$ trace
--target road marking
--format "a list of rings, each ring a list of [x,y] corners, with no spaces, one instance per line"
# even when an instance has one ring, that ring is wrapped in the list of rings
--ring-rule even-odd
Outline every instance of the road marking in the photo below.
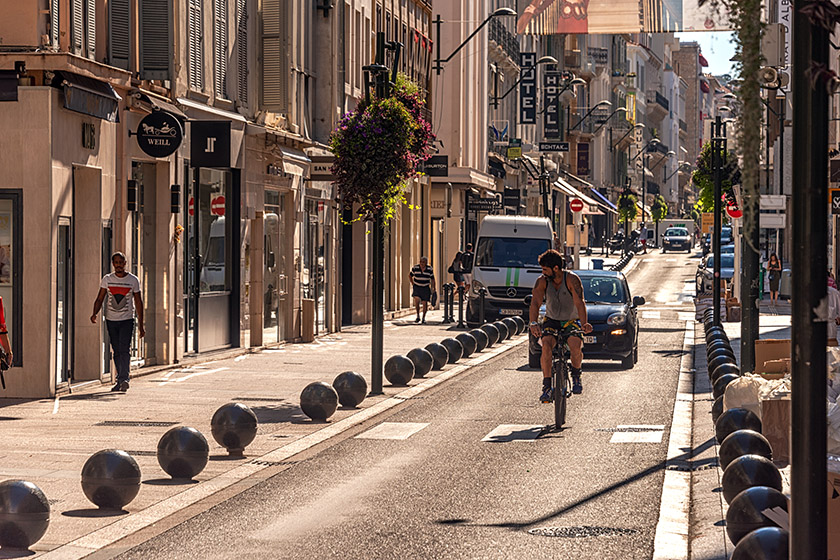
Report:
[[[248,356],[248,354],[244,354],[234,358],[234,362],[239,362],[246,359]]]
[[[430,423],[411,423],[389,422],[384,422],[371,429],[355,436],[355,438],[362,439],[406,440],[413,435],[428,426]]]
[[[178,383],[182,382],[195,377],[215,373],[230,369],[226,367],[222,367],[213,369],[193,372],[183,377],[176,378],[172,378],[168,377],[175,372],[172,372],[166,375],[166,380],[159,384],[158,387],[161,387],[173,382]]]
[[[545,426],[539,425],[524,425],[502,424],[486,435],[481,441],[488,442],[534,441],[535,441],[545,428]]]
[[[695,313],[693,312],[678,312],[678,321],[681,322],[690,322],[695,320]]]
[[[661,315],[660,311],[657,311],[647,310],[642,312],[642,318],[647,319],[660,319]]]
[[[688,351],[694,344],[694,321],[685,321],[685,332],[678,385],[668,446],[659,517],[655,532],[653,560],[674,560],[689,558],[689,517],[691,486],[691,472],[686,467],[688,463],[688,453],[684,450],[691,449],[692,435],[693,382],[694,378],[693,352]]]
[[[59,398],[60,397],[56,396],[54,401],[54,405],[52,414],[57,414],[57,413],[59,409]]]
[[[614,432],[610,440],[610,444],[629,443],[661,443],[664,431],[642,431],[640,432]]]
[[[664,425],[620,425],[616,427],[616,431],[664,431]]]

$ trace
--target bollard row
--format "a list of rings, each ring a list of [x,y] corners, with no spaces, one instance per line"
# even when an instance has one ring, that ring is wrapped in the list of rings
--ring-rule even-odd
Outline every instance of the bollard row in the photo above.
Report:
[[[623,256],[613,265],[610,268],[610,270],[619,271],[623,270],[630,261],[635,255],[634,251],[629,251]]]

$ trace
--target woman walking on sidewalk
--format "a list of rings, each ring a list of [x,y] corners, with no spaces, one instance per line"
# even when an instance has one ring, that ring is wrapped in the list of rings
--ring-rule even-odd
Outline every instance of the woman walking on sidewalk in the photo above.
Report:
[[[462,251],[457,251],[449,267],[448,272],[453,275],[453,280],[457,287],[464,287],[464,278],[462,262]]]
[[[771,253],[769,261],[767,265],[768,276],[771,305],[775,306],[777,301],[781,278],[781,273],[782,269],[781,264],[775,253]]]

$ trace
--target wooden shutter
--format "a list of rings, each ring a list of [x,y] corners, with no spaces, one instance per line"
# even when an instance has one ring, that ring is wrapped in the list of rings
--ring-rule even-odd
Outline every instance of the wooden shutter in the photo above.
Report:
[[[131,21],[130,14],[130,0],[109,0],[108,49],[108,63],[112,66],[128,70],[130,70],[130,26]]]
[[[189,38],[188,44],[189,50],[189,88],[199,91],[203,90],[203,66],[202,31],[203,27],[202,22],[202,4],[201,0],[189,0],[188,28]]]
[[[59,0],[51,0],[50,5],[50,37],[52,46],[57,47],[59,46]]]
[[[228,54],[227,49],[227,0],[214,0],[214,84],[215,96],[219,98],[227,98],[226,89],[227,65],[227,58]]]
[[[247,105],[248,101],[248,38],[247,27],[248,23],[247,0],[237,0],[237,35],[236,39],[237,47],[237,94],[240,104]]]
[[[84,0],[71,0],[71,51],[80,55],[83,46],[84,30]]]
[[[172,54],[171,19],[170,0],[140,0],[139,6],[140,60],[139,77],[144,80],[169,80]]]
[[[285,3],[281,0],[263,0],[262,21],[262,79],[263,85],[262,100],[263,108],[269,111],[281,113],[286,113],[288,109],[287,99],[289,68],[286,57],[285,34],[285,26],[286,18],[284,13]]]
[[[86,56],[91,59],[95,59],[96,45],[96,0],[85,0],[85,42]]]

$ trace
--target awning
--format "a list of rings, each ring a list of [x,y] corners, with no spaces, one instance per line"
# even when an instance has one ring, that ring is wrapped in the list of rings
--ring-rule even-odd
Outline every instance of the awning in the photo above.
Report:
[[[505,167],[503,163],[493,158],[488,158],[488,173],[503,180],[506,176],[506,171]]]
[[[642,208],[642,207],[641,203],[637,201],[636,204],[639,209],[643,211],[643,215],[645,216],[645,221],[647,221],[647,219],[652,219],[652,215],[650,214],[649,209],[648,207]]]
[[[584,203],[584,207],[583,214],[592,215],[600,215],[604,214],[598,208],[601,206],[598,201],[586,195],[559,177],[553,185],[569,196],[576,198],[580,198]]]
[[[162,110],[172,114],[182,121],[189,120],[188,116],[175,105],[141,90],[137,90],[131,93],[136,98],[149,104],[153,110]]]
[[[185,98],[177,98],[177,103],[185,108],[194,110],[226,119],[239,122],[246,123],[247,119],[238,113],[217,108]]]
[[[54,79],[52,83],[53,87],[61,87],[64,92],[64,107],[69,110],[88,115],[112,122],[118,122],[118,105],[121,98],[109,83],[66,71],[56,71]]]
[[[615,204],[613,203],[605,196],[592,186],[589,191],[594,195],[594,198],[598,199],[601,203],[601,207],[606,209],[606,210],[615,214],[618,214],[618,210]]]

